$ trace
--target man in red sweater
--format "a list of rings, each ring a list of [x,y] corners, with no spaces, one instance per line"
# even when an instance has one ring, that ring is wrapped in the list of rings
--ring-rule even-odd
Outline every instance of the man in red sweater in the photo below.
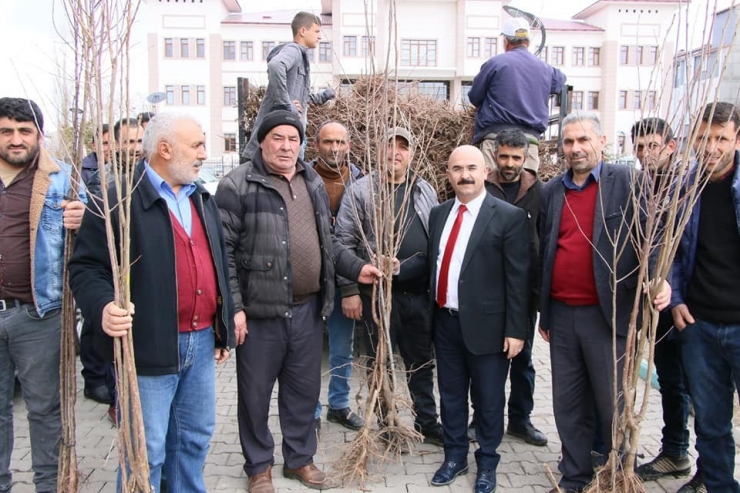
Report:
[[[615,381],[621,381],[621,364],[617,364],[618,376],[613,373],[613,350],[619,359],[624,354],[630,314],[636,293],[639,258],[632,241],[632,219],[644,221],[643,215],[633,204],[634,171],[629,167],[601,162],[601,157],[606,141],[598,115],[592,112],[571,113],[563,121],[563,153],[569,168],[567,172],[549,181],[542,189],[540,220],[541,228],[542,288],[540,298],[540,334],[550,345],[552,364],[553,404],[556,424],[562,445],[562,457],[559,467],[562,477],[559,485],[563,492],[581,491],[592,479],[591,449],[595,427],[594,401],[598,407],[607,454],[612,447],[611,428],[614,411],[612,390]],[[664,282],[662,291],[653,301],[659,310],[670,302],[670,286]]]

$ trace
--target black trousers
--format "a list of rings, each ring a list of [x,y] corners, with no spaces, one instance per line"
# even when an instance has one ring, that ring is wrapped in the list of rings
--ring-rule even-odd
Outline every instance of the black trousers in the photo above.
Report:
[[[398,348],[406,369],[406,380],[413,403],[416,427],[421,433],[437,424],[438,418],[433,390],[434,384],[433,377],[434,361],[431,326],[429,312],[429,295],[393,291],[392,296],[391,327],[391,341]],[[363,334],[367,354],[371,360],[375,358],[378,339],[377,327],[373,321],[370,296],[362,295],[363,309],[363,323],[365,327]]]
[[[570,306],[551,299],[551,326],[549,330],[552,372],[553,406],[556,425],[562,444],[562,456],[559,466],[562,476],[559,485],[562,489],[581,489],[591,481],[593,474],[591,451],[594,439],[595,421],[594,401],[599,414],[606,455],[612,448],[612,423],[615,412],[613,389],[615,378],[614,372],[612,331],[599,306]],[[617,336],[616,341],[618,391],[621,396],[621,380],[625,350],[626,338]],[[620,396],[619,409],[623,405]]]
[[[112,375],[112,365],[95,350],[93,342],[94,330],[91,322],[85,318],[81,331],[80,338],[80,361],[83,367],[81,373],[84,380],[85,387],[89,389],[104,386],[108,387],[111,396],[113,396],[115,384],[115,379]]]
[[[282,450],[285,468],[295,469],[311,463],[317,448],[314,415],[320,392],[321,380],[321,365],[324,323],[320,314],[320,298],[317,294],[308,302],[292,307],[292,318],[247,319],[248,334],[243,344],[236,348],[238,399],[237,414],[241,446],[245,462],[243,469],[250,476],[261,472],[274,463],[274,441],[268,423],[271,397],[276,379],[279,385],[278,396],[279,419],[283,437]]]
[[[497,451],[503,436],[505,393],[505,385],[509,368],[509,361],[504,353],[478,355],[471,353],[464,343],[458,316],[445,309],[436,309],[434,329],[434,343],[438,367],[438,383],[440,395],[442,424],[444,431],[444,442],[445,460],[460,462],[466,462],[469,446],[467,434],[468,412],[468,392],[470,394],[476,419],[475,427],[479,447],[475,454],[478,471],[485,469],[495,471],[500,460],[500,455]]]

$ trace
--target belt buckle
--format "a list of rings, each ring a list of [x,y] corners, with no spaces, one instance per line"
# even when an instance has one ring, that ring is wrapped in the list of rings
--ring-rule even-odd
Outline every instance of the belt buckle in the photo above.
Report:
[[[0,312],[6,311],[7,309],[7,305],[5,300],[4,299],[0,299]]]

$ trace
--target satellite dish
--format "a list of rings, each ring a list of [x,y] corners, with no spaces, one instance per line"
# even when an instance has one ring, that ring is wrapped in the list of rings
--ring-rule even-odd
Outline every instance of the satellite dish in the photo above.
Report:
[[[167,94],[163,92],[156,92],[147,96],[147,101],[152,104],[157,104],[162,102],[166,100],[167,98]]]
[[[506,13],[515,18],[520,17],[526,19],[530,26],[531,30],[531,46],[537,47],[536,48],[533,55],[538,56],[544,47],[546,40],[546,33],[544,25],[538,17],[532,14],[507,5],[508,6],[502,6]]]

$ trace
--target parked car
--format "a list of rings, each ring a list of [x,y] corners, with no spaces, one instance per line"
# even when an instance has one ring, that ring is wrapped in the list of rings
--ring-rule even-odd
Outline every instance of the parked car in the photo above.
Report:
[[[215,195],[219,181],[219,179],[214,176],[211,171],[201,167],[199,171],[199,177],[197,183],[201,184],[211,195]]]

